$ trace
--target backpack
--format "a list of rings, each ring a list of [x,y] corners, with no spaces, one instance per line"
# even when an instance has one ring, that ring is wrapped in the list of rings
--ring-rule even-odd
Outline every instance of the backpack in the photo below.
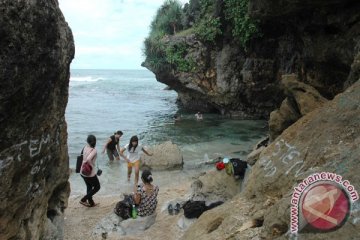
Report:
[[[187,218],[198,218],[203,212],[207,210],[207,208],[205,204],[205,201],[195,201],[189,200],[183,205],[184,215]]]
[[[247,162],[239,159],[237,158],[233,158],[229,160],[232,164],[233,172],[234,177],[242,179],[244,178],[245,173],[247,166]]]
[[[124,195],[124,199],[118,202],[116,205],[114,209],[114,213],[119,216],[123,219],[127,219],[131,217],[131,212],[132,208],[133,200],[131,195]]]

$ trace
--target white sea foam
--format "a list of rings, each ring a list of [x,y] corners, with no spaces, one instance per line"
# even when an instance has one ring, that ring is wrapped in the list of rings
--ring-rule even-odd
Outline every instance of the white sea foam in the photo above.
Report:
[[[86,76],[82,76],[80,77],[70,77],[70,81],[75,82],[95,82],[100,81],[105,79],[101,77]]]

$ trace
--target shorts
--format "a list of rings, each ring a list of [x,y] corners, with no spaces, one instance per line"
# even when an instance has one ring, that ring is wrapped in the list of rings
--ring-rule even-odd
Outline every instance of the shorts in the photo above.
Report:
[[[119,155],[116,149],[113,150],[107,149],[106,150],[109,160],[113,161],[115,156],[117,159],[119,156]]]
[[[140,163],[140,160],[138,160],[134,162],[128,162],[127,166],[128,164],[128,168],[130,168],[134,166],[137,167],[139,167]]]

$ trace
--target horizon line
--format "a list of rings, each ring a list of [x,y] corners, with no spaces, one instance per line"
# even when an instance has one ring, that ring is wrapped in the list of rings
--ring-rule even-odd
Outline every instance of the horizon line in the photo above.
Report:
[[[148,71],[152,72],[146,68],[71,68],[70,66],[70,71],[73,70],[141,70]]]

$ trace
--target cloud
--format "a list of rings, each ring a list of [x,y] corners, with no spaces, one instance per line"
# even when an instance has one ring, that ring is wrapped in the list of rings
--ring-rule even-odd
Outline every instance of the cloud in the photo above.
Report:
[[[59,0],[59,5],[73,33],[75,41],[76,54],[71,66],[73,68],[83,68],[110,69],[140,69],[141,62],[145,59],[142,55],[143,42],[149,32],[149,26],[159,7],[163,4],[164,0],[66,0]],[[180,1],[184,3],[188,1]]]

